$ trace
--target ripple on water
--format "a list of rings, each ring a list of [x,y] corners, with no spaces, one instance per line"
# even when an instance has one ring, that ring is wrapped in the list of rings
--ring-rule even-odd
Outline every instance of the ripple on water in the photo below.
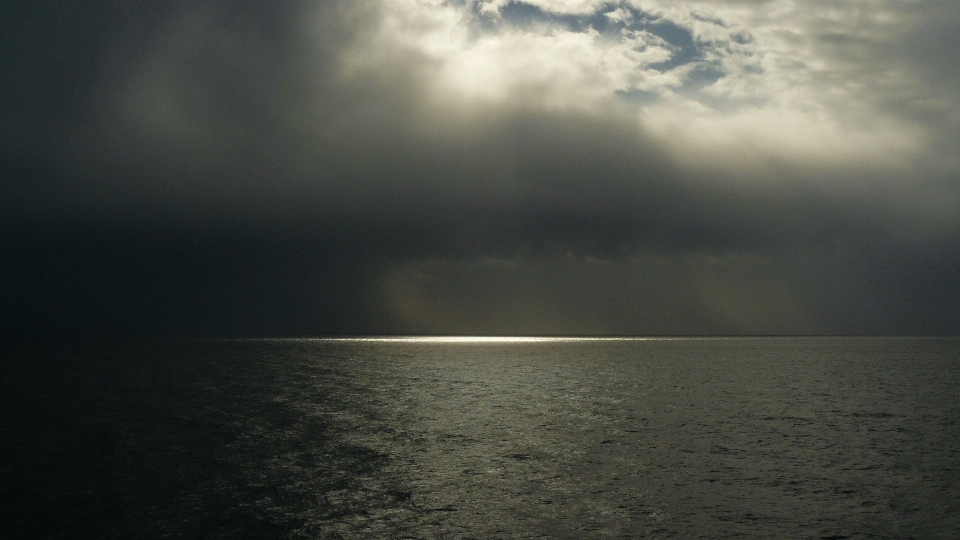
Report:
[[[70,535],[69,531],[112,531],[108,535],[292,538],[566,538],[706,537],[845,538],[890,537],[957,538],[960,534],[960,392],[960,342],[952,340],[832,339],[564,340],[388,339],[133,342],[16,346],[6,352],[36,368],[4,379],[19,391],[5,394],[2,480],[22,495],[0,515],[14,537]]]

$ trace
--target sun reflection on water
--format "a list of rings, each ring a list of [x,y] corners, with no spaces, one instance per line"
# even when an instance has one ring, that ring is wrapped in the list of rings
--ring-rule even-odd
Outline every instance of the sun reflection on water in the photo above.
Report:
[[[564,342],[611,341],[634,341],[656,339],[641,337],[580,337],[558,336],[379,336],[377,337],[355,337],[327,338],[327,340],[336,341],[372,342],[385,343],[393,342],[402,343],[431,343],[472,344],[494,344]]]

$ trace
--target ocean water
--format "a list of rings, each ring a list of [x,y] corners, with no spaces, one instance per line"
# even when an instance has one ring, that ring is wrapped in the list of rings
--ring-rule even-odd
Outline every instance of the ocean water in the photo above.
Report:
[[[3,344],[0,407],[0,537],[7,538],[895,538],[960,538],[960,340],[850,338],[465,341],[437,340],[44,340],[23,338]]]

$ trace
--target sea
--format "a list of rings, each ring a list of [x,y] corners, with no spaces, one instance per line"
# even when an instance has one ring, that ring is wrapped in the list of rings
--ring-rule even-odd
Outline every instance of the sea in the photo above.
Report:
[[[0,534],[1,538],[514,539],[678,538],[877,539],[960,539],[960,340],[916,338],[510,338],[166,339],[129,337],[18,337],[0,345]]]

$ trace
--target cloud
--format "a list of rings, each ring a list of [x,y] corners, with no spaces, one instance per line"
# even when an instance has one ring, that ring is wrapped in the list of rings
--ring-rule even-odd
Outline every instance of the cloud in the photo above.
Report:
[[[431,0],[285,1],[262,6],[239,0],[100,8],[117,30],[94,32],[80,22],[51,27],[52,16],[34,7],[35,35],[63,34],[62,42],[93,57],[55,81],[47,74],[70,52],[42,53],[37,37],[15,42],[32,61],[5,64],[2,159],[9,178],[0,188],[5,235],[27,245],[34,229],[78,229],[99,237],[113,228],[179,245],[194,237],[229,238],[237,253],[278,259],[272,266],[241,260],[199,262],[204,276],[234,267],[245,290],[256,290],[257,275],[315,293],[305,295],[354,312],[346,326],[310,312],[328,328],[409,331],[485,331],[698,333],[865,331],[934,327],[934,311],[950,318],[947,307],[900,320],[890,283],[909,283],[914,299],[950,296],[955,279],[926,290],[917,284],[954,264],[960,222],[958,75],[948,44],[960,17],[949,2],[798,2],[785,0],[444,2]],[[118,281],[131,280],[167,259],[144,256],[143,266],[116,272]],[[118,260],[137,240],[105,239],[101,250]],[[38,265],[16,246],[18,281]],[[266,303],[281,304],[284,293],[264,286]],[[205,276],[191,294],[202,297],[215,288]],[[73,249],[75,260],[66,276],[90,270]],[[31,92],[40,82],[53,86],[48,95]],[[863,309],[852,313],[838,298]],[[325,282],[311,289],[309,275]]]
[[[682,335],[745,333],[819,333],[827,327],[818,318],[824,316],[797,287],[797,276],[789,276],[787,268],[769,268],[783,261],[746,256],[683,256],[646,255],[625,262],[568,257],[550,261],[525,260],[427,261],[394,269],[382,281],[385,297],[400,324],[400,332],[459,332],[466,328],[476,328],[479,333],[572,334],[630,334],[642,327],[647,334]]]
[[[939,155],[933,168],[928,154],[948,128],[921,122],[908,109],[912,78],[888,76],[886,91],[868,83],[884,59],[849,58],[852,48],[830,46],[841,39],[880,40],[903,16],[890,6],[868,18],[851,8],[808,7],[788,2],[746,3],[698,2],[689,6],[646,4],[646,12],[631,4],[529,3],[535,14],[526,22],[501,22],[476,30],[493,8],[411,0],[328,7],[323,4],[289,7],[275,29],[263,28],[246,11],[217,4],[176,12],[156,31],[150,45],[110,82],[101,120],[113,142],[97,151],[112,163],[126,159],[163,162],[191,168],[190,176],[225,170],[231,180],[278,170],[278,182],[300,196],[312,190],[321,198],[352,198],[333,177],[352,178],[355,191],[371,194],[412,183],[447,198],[452,178],[437,178],[437,140],[492,146],[515,135],[508,132],[515,116],[591,117],[586,123],[607,124],[615,136],[629,139],[603,142],[667,155],[681,177],[731,183],[740,190],[748,179],[762,190],[786,177],[813,184],[845,178],[839,191],[884,189],[923,190],[932,181],[955,172]],[[360,156],[364,151],[391,168],[400,160],[423,170],[422,184],[409,177],[379,185],[368,177],[390,178]],[[629,10],[633,20],[597,29],[589,17]],[[913,189],[895,179],[913,176]],[[490,162],[508,159],[498,152]],[[946,92],[939,99],[952,104]]]
[[[585,110],[600,115],[631,115],[655,142],[670,148],[680,165],[690,165],[690,155],[699,157],[693,174],[720,167],[731,177],[747,174],[762,182],[777,173],[757,165],[771,161],[787,161],[816,169],[824,162],[859,181],[882,170],[923,171],[924,154],[939,135],[937,127],[920,121],[907,111],[929,87],[918,88],[898,63],[886,60],[886,50],[897,48],[896,39],[888,38],[914,19],[904,10],[888,4],[865,17],[865,6],[855,3],[835,7],[787,2],[748,3],[700,2],[689,4],[644,4],[646,11],[630,3],[617,5],[583,2],[484,3],[477,11],[461,5],[424,2],[387,3],[376,40],[354,44],[351,54],[357,70],[375,71],[398,61],[388,53],[397,50],[431,68],[420,70],[424,109],[440,108],[464,123],[478,107],[540,107],[552,110]],[[629,22],[604,16],[610,13],[630,13]],[[478,31],[476,18],[490,22]],[[616,24],[597,22],[597,16]],[[497,17],[488,19],[495,5]]]

